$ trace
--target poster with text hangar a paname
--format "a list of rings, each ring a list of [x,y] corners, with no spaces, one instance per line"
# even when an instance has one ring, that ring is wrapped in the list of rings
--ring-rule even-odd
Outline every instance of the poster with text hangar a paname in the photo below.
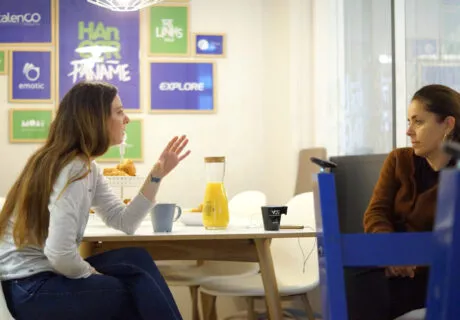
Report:
[[[139,55],[139,12],[115,12],[89,3],[83,0],[60,0],[58,7],[59,28],[58,33],[59,44],[58,48],[59,60],[59,99],[62,99],[65,94],[74,84],[83,80],[92,80],[109,82],[117,87],[126,112],[140,112]]]

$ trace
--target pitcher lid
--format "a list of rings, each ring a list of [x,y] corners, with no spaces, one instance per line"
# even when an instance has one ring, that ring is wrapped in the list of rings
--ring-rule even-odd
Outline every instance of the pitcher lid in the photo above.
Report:
[[[221,156],[217,157],[205,157],[204,159],[206,163],[214,163],[225,162],[225,158],[224,156]]]

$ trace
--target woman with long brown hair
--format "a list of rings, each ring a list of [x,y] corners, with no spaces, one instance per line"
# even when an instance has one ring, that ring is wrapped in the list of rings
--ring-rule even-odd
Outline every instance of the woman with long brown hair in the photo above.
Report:
[[[8,307],[15,319],[99,319],[181,319],[179,311],[165,282],[147,251],[139,248],[127,248],[109,251],[83,260],[78,250],[88,219],[90,207],[94,207],[96,212],[109,227],[133,234],[153,205],[161,180],[175,168],[191,151],[183,152],[188,142],[185,136],[172,138],[153,167],[138,194],[127,206],[113,192],[93,159],[105,153],[111,145],[121,144],[128,119],[115,86],[100,82],[82,82],[75,85],[63,98],[51,127],[46,143],[29,158],[26,165],[9,192],[0,214],[0,277]]]

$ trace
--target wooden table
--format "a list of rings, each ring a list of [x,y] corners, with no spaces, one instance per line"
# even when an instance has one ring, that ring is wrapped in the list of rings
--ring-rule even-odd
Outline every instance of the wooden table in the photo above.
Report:
[[[80,249],[83,258],[94,254],[117,248],[137,246],[146,248],[155,260],[206,260],[229,261],[258,262],[264,286],[270,319],[275,320],[282,319],[281,301],[279,295],[270,248],[270,240],[274,238],[316,237],[316,233],[299,229],[286,229],[278,231],[266,231],[262,228],[246,227],[242,225],[231,225],[225,230],[206,230],[202,227],[185,226],[175,222],[172,233],[153,233],[151,224],[149,220],[144,220],[135,235],[127,235],[121,232],[107,227],[98,219],[91,216]]]

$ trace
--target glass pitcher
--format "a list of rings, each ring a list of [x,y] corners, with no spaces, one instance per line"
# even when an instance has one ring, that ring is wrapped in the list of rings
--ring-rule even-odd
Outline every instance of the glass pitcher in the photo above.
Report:
[[[205,157],[206,175],[206,186],[202,212],[203,218],[203,224],[206,229],[226,229],[228,225],[229,221],[228,201],[223,182],[225,173],[225,157]]]

